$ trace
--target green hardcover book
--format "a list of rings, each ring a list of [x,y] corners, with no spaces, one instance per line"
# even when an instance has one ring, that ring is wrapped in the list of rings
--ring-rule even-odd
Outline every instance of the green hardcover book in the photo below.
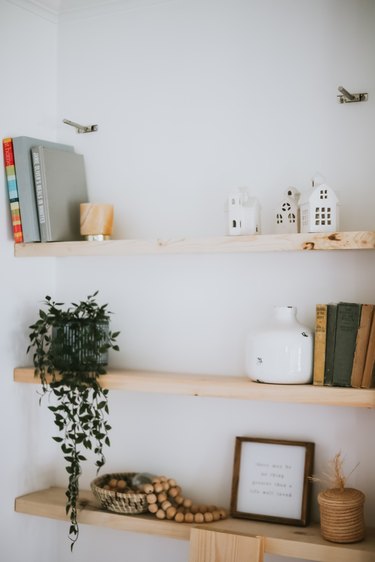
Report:
[[[333,303],[327,304],[327,315],[326,338],[326,351],[325,364],[324,381],[324,385],[332,386],[333,382],[333,365],[335,348],[336,330],[337,304]]]
[[[337,306],[336,337],[333,368],[333,385],[338,386],[351,386],[351,376],[355,349],[358,327],[359,327],[361,311],[361,304],[340,302]]]
[[[73,146],[63,144],[36,138],[24,136],[13,137],[13,147],[19,197],[19,202],[22,221],[23,233],[23,242],[36,242],[41,241],[34,183],[33,165],[32,161],[31,150],[32,146],[41,145],[51,148],[56,148],[73,151]]]

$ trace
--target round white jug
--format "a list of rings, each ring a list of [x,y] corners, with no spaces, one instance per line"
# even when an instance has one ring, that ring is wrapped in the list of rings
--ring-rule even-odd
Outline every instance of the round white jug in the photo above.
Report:
[[[246,345],[246,372],[251,380],[265,383],[284,384],[307,384],[312,382],[313,368],[313,334],[310,329],[298,322],[296,316],[296,308],[291,306],[274,307],[274,313],[269,324],[248,335]]]

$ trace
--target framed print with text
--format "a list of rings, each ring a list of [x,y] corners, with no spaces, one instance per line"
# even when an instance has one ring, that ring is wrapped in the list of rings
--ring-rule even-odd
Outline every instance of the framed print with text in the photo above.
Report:
[[[235,517],[252,519],[277,523],[305,526],[309,523],[311,479],[313,469],[314,443],[308,442],[266,439],[246,437],[236,437],[231,500],[231,515]]]

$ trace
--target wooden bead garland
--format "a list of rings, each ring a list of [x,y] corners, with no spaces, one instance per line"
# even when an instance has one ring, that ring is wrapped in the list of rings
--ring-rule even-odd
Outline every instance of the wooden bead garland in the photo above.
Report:
[[[181,487],[177,485],[176,480],[162,476],[152,478],[152,483],[143,484],[143,491],[147,495],[148,511],[156,516],[160,520],[164,519],[173,520],[180,523],[207,523],[226,518],[228,515],[226,510],[212,505],[206,505],[194,504],[191,499],[184,497],[181,493]]]

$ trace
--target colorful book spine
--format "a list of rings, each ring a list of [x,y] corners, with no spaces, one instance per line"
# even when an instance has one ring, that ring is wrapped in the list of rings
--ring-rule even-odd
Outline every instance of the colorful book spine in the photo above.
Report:
[[[327,316],[327,304],[317,304],[316,307],[315,335],[314,358],[313,385],[323,385],[324,383],[325,362],[326,350],[326,338]]]
[[[3,148],[5,172],[8,190],[8,193],[10,205],[11,217],[14,241],[16,243],[23,243],[23,235],[21,218],[19,201],[15,166],[12,139],[6,137],[3,141]]]

